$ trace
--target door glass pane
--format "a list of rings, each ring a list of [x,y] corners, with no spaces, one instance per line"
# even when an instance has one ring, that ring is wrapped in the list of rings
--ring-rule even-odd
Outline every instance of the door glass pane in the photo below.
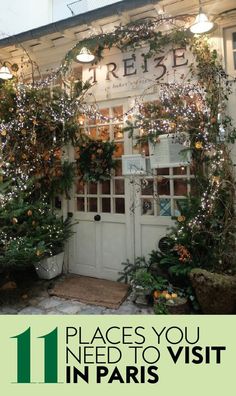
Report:
[[[184,199],[179,199],[177,200],[178,199],[174,200],[174,216],[180,216],[182,214],[182,210],[186,205],[186,200]]]
[[[177,167],[173,168],[173,174],[176,175],[186,175],[186,172],[187,168],[185,167]]]
[[[82,213],[85,209],[84,200],[84,198],[77,198],[77,209],[78,211],[82,211]]]
[[[77,181],[76,192],[78,194],[84,194],[84,182],[80,180]]]
[[[116,176],[122,176],[122,161],[120,160],[116,160],[115,175]]]
[[[116,107],[112,107],[112,113],[113,117],[122,118],[123,116],[123,106],[114,106]]]
[[[88,212],[97,212],[97,198],[88,198]]]
[[[157,168],[157,175],[169,175],[169,168]]]
[[[98,135],[97,135],[99,139],[104,140],[109,140],[109,126],[99,126],[98,129]]]
[[[187,195],[187,184],[186,180],[182,180],[180,179],[178,180],[174,180],[174,195],[180,196],[184,196]]]
[[[101,186],[102,192],[102,194],[110,194],[110,180],[108,180],[103,182],[102,182]]]
[[[110,213],[111,211],[111,203],[110,198],[102,198],[102,212],[106,213]]]
[[[114,183],[114,194],[117,195],[124,195],[124,180],[115,180]]]
[[[116,145],[116,149],[114,153],[114,157],[119,158],[117,157],[121,157],[124,153],[124,145],[123,143],[119,143],[117,144]]]
[[[168,179],[164,179],[162,180],[157,182],[157,189],[158,195],[170,195],[170,183]]]
[[[88,186],[88,194],[92,194],[93,195],[97,194],[97,183],[89,183]]]
[[[154,194],[153,185],[153,180],[151,180],[143,179],[141,182],[141,194],[144,195],[152,195]]]
[[[119,125],[114,125],[113,128],[114,139],[117,140],[122,140],[124,138],[123,125],[124,124],[117,124]]]
[[[149,156],[149,147],[148,143],[144,142],[146,143],[142,143],[140,146],[140,154],[144,155],[145,156]]]
[[[166,198],[161,198],[159,201],[159,216],[171,216],[171,200]]]
[[[154,215],[154,212],[153,199],[145,199],[145,198],[141,200],[142,209],[141,211],[142,215]]]
[[[109,119],[109,108],[103,108],[105,109],[101,109],[99,110],[102,116],[103,118],[104,116],[104,120],[100,120],[100,124],[101,123],[107,119],[108,117]]]
[[[124,198],[115,198],[115,213],[121,213],[121,214],[125,213],[125,202]]]
[[[96,139],[97,137],[97,129],[95,128],[89,128],[88,133],[88,134],[91,138]]]

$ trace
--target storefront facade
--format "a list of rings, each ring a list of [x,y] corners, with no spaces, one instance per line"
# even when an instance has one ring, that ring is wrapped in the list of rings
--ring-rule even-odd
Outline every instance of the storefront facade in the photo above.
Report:
[[[95,110],[92,117],[88,111],[78,120],[81,130],[93,138],[115,141],[117,148],[115,153],[116,169],[110,180],[96,183],[84,183],[77,179],[69,200],[63,200],[63,214],[71,213],[75,222],[74,233],[68,247],[67,270],[72,273],[101,278],[116,280],[122,268],[122,263],[128,259],[132,262],[137,257],[146,256],[157,247],[160,239],[173,224],[173,217],[179,217],[178,202],[185,199],[191,188],[191,166],[186,162],[178,166],[168,163],[161,167],[156,168],[151,165],[151,147],[147,144],[136,144],[135,135],[131,139],[124,129],[140,109],[140,105],[160,100],[161,90],[161,83],[180,83],[188,78],[190,64],[194,61],[190,49],[178,47],[167,47],[165,52],[144,61],[142,54],[146,50],[143,46],[135,51],[122,52],[115,48],[105,52],[102,60],[96,65],[87,64],[83,65],[73,64],[71,72],[77,79],[76,72],[84,82],[88,80],[93,84],[86,97],[87,104]],[[46,34],[32,40],[24,40],[23,45],[30,49],[34,60],[45,73],[58,65],[68,49],[75,43],[76,27],[65,27],[60,37],[56,38],[56,32]],[[222,55],[228,75],[236,77],[236,14],[231,1],[226,1],[218,5],[220,16],[217,29],[213,31],[211,40],[213,46]],[[149,18],[154,12],[158,13],[158,2],[141,2],[134,17],[134,8],[123,10],[118,20],[124,24],[133,19]],[[117,18],[112,14],[92,21],[93,28],[99,29],[103,24],[108,30],[117,25]],[[124,167],[128,160],[133,160],[138,153],[141,157],[136,157],[142,164],[142,171],[130,172]],[[1,50],[6,54],[14,47],[18,53],[17,45],[1,41]],[[233,117],[236,104],[235,85],[229,104],[229,110]],[[77,155],[70,146],[68,153],[69,160],[74,161]],[[174,7],[166,0],[166,6],[176,15],[178,6]],[[81,39],[87,34],[85,29],[76,36]],[[236,151],[232,149],[233,162],[236,163]],[[186,3],[183,13],[190,12]],[[16,59],[20,55],[12,53]],[[110,13],[107,7],[105,13]],[[135,133],[143,134],[140,130]],[[49,45],[53,42],[54,46]]]

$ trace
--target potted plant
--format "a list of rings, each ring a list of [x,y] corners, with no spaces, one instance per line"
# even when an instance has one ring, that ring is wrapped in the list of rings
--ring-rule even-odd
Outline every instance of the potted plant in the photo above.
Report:
[[[51,279],[61,274],[63,265],[64,257],[64,247],[66,242],[72,234],[70,218],[64,220],[53,212],[50,212],[45,218],[45,224],[41,224],[38,231],[39,231],[37,248],[36,254],[39,260],[39,261],[34,263],[35,268],[38,275],[41,279]]]
[[[34,265],[39,276],[45,279],[50,279],[60,273],[62,269],[65,243],[72,234],[70,218],[63,220],[51,207],[44,198],[39,199],[35,202],[29,192],[21,192],[19,195],[5,192],[1,197],[0,216],[0,269],[4,270],[25,268]]]

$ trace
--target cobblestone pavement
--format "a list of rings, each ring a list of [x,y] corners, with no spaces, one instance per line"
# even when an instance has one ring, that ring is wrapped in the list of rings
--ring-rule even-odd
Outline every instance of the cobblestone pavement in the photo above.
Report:
[[[153,310],[152,307],[140,307],[133,303],[130,295],[118,309],[110,309],[100,306],[88,305],[75,300],[69,300],[52,296],[50,296],[50,287],[53,283],[49,281],[36,280],[30,284],[30,287],[26,290],[10,290],[5,297],[1,295],[0,306],[0,315],[10,314],[11,315],[64,315],[68,314],[73,315],[111,315],[138,315],[153,314]]]

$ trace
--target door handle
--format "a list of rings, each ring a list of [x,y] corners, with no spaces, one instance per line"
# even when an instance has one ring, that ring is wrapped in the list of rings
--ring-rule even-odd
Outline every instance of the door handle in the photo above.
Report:
[[[96,221],[100,221],[101,220],[101,216],[98,214],[94,216],[94,220]]]

